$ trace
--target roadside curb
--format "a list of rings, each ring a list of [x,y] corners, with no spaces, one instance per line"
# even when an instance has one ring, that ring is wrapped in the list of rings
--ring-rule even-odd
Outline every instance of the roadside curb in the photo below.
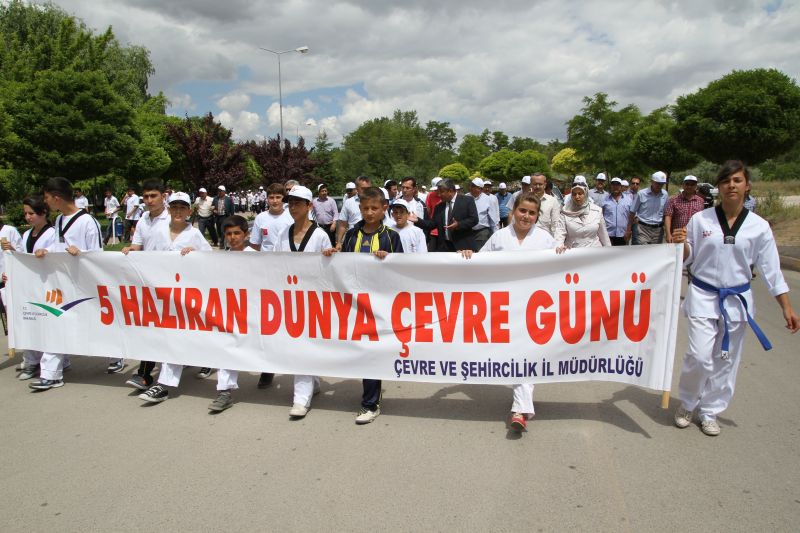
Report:
[[[800,259],[788,256],[780,255],[780,265],[782,269],[790,270],[800,272]]]

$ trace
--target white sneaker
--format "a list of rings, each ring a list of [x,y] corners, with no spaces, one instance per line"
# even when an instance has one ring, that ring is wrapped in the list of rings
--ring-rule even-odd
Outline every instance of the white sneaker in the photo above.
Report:
[[[720,434],[721,430],[716,420],[703,420],[701,424],[701,429],[704,434],[708,436],[716,436]]]
[[[309,408],[300,404],[294,404],[291,408],[289,412],[290,417],[295,418],[301,418],[305,417],[309,410]]]
[[[356,424],[361,425],[367,424],[373,422],[380,414],[380,410],[378,407],[374,412],[368,409],[362,408],[357,415],[355,420]]]
[[[681,428],[685,428],[692,424],[693,416],[693,411],[689,411],[680,406],[677,410],[674,415],[674,423],[676,427]]]

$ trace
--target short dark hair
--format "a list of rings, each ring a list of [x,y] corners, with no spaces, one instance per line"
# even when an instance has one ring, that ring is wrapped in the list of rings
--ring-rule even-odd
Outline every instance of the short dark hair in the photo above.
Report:
[[[744,162],[740,160],[728,160],[723,164],[718,173],[715,180],[715,185],[719,185],[722,181],[726,181],[734,174],[740,171],[744,173],[747,184],[751,181],[750,173]]]
[[[267,195],[274,195],[278,194],[283,195],[285,194],[285,189],[283,184],[275,182],[268,186],[267,191]]]
[[[371,178],[365,175],[361,175],[357,177],[355,181],[365,183],[369,186],[371,186]]]
[[[49,216],[49,207],[44,200],[42,196],[38,195],[33,195],[27,197],[23,199],[22,204],[28,206],[35,214],[40,215]]]
[[[407,176],[401,179],[401,185],[403,182],[410,181],[411,181],[413,187],[417,187],[417,182],[415,177],[411,176]]]
[[[74,200],[72,183],[64,177],[52,177],[47,180],[43,188],[43,191],[48,194],[59,197],[65,200],[71,201]]]
[[[447,179],[442,179],[438,184],[438,188],[442,189],[455,191],[456,189],[456,185],[454,181],[452,179],[446,178]]]
[[[162,195],[165,191],[165,185],[162,180],[152,178],[144,181],[142,185],[142,191],[151,190],[158,190]]]
[[[363,189],[359,196],[359,201],[363,202],[371,200],[379,200],[382,204],[386,197],[383,192],[380,188],[370,186]]]
[[[223,233],[229,228],[236,227],[240,228],[245,233],[247,233],[249,229],[247,220],[243,216],[239,215],[233,215],[228,217],[223,221],[222,226]]]
[[[399,184],[394,180],[387,180],[384,185],[384,188],[388,189],[393,186],[397,186]]]

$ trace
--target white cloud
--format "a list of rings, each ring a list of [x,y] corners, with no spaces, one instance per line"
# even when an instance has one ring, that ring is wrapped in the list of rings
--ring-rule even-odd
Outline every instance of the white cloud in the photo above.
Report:
[[[170,104],[170,108],[174,109],[187,110],[195,110],[196,106],[191,95],[185,93],[181,94],[170,95],[167,97]]]
[[[432,2],[413,0],[405,2],[285,2],[263,10],[244,0],[220,3],[209,0],[177,0],[173,2],[110,0],[91,5],[78,0],[62,0],[58,3],[100,30],[111,24],[119,40],[149,47],[156,70],[150,90],[181,93],[188,82],[201,81],[236,84],[218,103],[232,121],[253,125],[241,112],[254,112],[241,96],[277,98],[277,60],[258,46],[284,50],[307,44],[310,54],[287,53],[281,57],[283,97],[299,92],[327,89],[326,93],[294,108],[284,107],[284,128],[289,137],[310,132],[305,120],[312,117],[329,132],[346,133],[368,118],[390,114],[395,108],[416,109],[422,122],[432,119],[450,121],[460,134],[490,128],[541,139],[565,136],[565,122],[581,108],[581,97],[604,91],[621,104],[637,103],[646,113],[735,69],[776,67],[794,78],[800,77],[800,55],[796,52],[800,23],[800,1],[785,1],[777,7],[765,0],[686,0],[660,1],[624,0],[605,2],[503,0],[489,4],[475,0]],[[330,114],[331,88],[361,86],[366,94],[349,92],[341,98],[341,110]],[[275,103],[268,111],[257,134],[272,135],[278,130]],[[234,81],[243,66],[248,73],[241,82]]]
[[[262,121],[258,114],[244,110],[237,113],[232,113],[228,111],[222,111],[216,117],[223,126],[232,130],[235,138],[239,140],[247,140],[255,137],[259,131],[262,125]]]

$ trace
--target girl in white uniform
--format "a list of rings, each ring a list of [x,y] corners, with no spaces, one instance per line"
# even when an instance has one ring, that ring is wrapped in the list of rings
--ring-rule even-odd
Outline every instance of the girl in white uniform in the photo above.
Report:
[[[293,219],[294,223],[284,230],[280,235],[274,251],[285,252],[321,252],[332,247],[330,239],[324,230],[308,219],[308,214],[311,209],[312,193],[307,187],[297,185],[288,193],[288,210]],[[305,417],[311,405],[312,396],[319,392],[319,377],[307,375],[295,375],[293,405],[289,413],[293,419],[299,419]]]
[[[174,251],[180,251],[181,255],[185,255],[193,251],[212,251],[211,247],[199,230],[188,223],[187,219],[191,213],[191,200],[187,193],[175,192],[169,196],[168,203],[169,207],[170,223],[159,227],[154,237],[163,241],[156,249]],[[178,387],[184,365],[163,363],[159,375],[157,383],[138,396],[142,400],[151,403],[159,403],[165,401],[169,396],[167,387]]]
[[[102,251],[101,231],[98,222],[85,211],[76,207],[74,203],[72,184],[64,177],[55,177],[48,180],[44,188],[44,200],[51,210],[56,210],[60,212],[54,223],[55,233],[52,243],[45,248],[40,248],[34,251],[35,257],[42,258],[49,253],[68,253],[73,256],[78,256],[81,252]],[[44,352],[41,359],[40,379],[29,384],[30,388],[43,391],[63,386],[63,372],[66,355]],[[113,360],[109,368],[113,365],[121,370],[123,366],[121,360]]]
[[[483,246],[479,252],[504,251],[551,250],[556,248],[556,241],[546,230],[536,227],[539,210],[539,201],[533,193],[528,192],[518,195],[513,205],[512,212],[512,224],[501,229],[493,234]],[[528,419],[532,418],[535,414],[533,400],[534,384],[514,384],[513,395],[513,402],[511,410],[511,427],[520,431],[526,429]],[[468,260],[472,255],[472,251],[465,250],[460,252]]]
[[[55,239],[55,229],[48,223],[49,208],[41,196],[34,196],[23,199],[23,209],[26,222],[32,227],[21,236],[20,247],[14,250],[24,253],[33,254],[36,250],[45,249],[52,245]],[[26,380],[35,377],[38,373],[42,355],[42,351],[24,350],[23,355],[23,368],[17,379]],[[4,242],[3,250],[9,249]],[[11,246],[10,240],[7,246]]]
[[[689,427],[696,411],[704,434],[714,437],[721,432],[716,417],[727,408],[732,398],[748,321],[766,350],[771,348],[769,342],[752,319],[755,312],[750,285],[752,265],[756,265],[768,289],[780,305],[788,329],[795,333],[800,329],[800,321],[792,308],[788,295],[789,288],[780,270],[779,258],[773,235],[766,220],[743,208],[750,177],[747,169],[741,161],[727,161],[716,178],[722,205],[694,214],[686,228],[673,231],[674,243],[684,243],[684,263],[692,266],[692,279],[682,308],[689,321],[689,340],[679,383],[680,406],[674,416],[675,425],[680,428]]]

